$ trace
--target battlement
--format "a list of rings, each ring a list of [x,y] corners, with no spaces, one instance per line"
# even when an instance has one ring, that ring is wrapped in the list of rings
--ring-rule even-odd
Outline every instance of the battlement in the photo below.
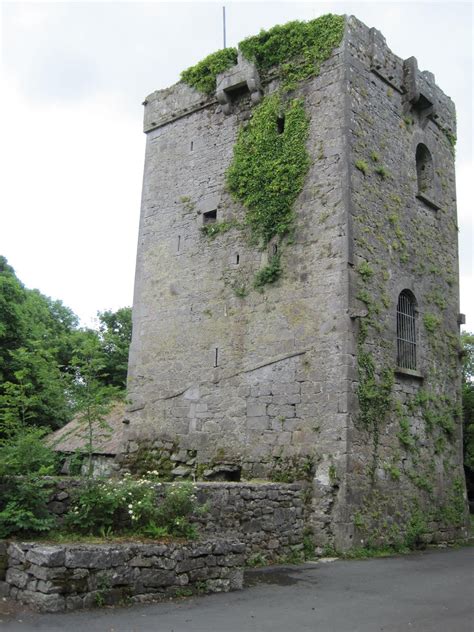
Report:
[[[456,135],[456,116],[453,101],[436,85],[434,74],[428,71],[420,71],[415,56],[404,60],[392,52],[381,32],[374,28],[370,28],[353,16],[345,16],[345,28],[341,47],[361,63],[368,64],[372,72],[405,97],[404,111],[406,115],[413,111],[424,118],[431,118],[439,128],[453,137]],[[254,63],[246,59],[239,48],[237,64],[216,76],[216,89],[212,95],[204,95],[181,81],[169,88],[156,91],[147,96],[144,102],[144,133],[201,109],[219,104],[226,115],[232,112],[231,104],[234,96],[247,90],[251,97],[253,103],[258,103],[262,95],[262,85],[267,85],[275,79],[271,73],[262,79]]]

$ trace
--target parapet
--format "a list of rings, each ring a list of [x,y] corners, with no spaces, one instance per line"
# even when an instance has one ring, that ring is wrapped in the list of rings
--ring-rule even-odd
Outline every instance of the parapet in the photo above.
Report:
[[[348,49],[351,56],[360,62],[369,65],[371,71],[405,97],[405,115],[415,111],[423,124],[429,117],[446,134],[455,137],[456,131],[455,107],[451,99],[436,85],[434,75],[427,71],[420,71],[415,56],[404,60],[393,53],[387,45],[385,38],[377,29],[368,27],[353,16],[346,16],[346,27],[342,45]],[[244,90],[249,92],[252,103],[258,103],[262,96],[262,82],[257,69],[254,64],[243,57],[239,50],[237,65],[216,76],[216,90],[213,95],[205,95],[181,81],[167,89],[155,91],[145,99],[144,126],[144,133],[213,104],[220,105],[225,114],[231,114],[233,98]]]

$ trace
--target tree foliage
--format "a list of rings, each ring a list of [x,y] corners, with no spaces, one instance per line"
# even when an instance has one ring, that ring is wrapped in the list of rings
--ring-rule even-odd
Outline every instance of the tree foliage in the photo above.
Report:
[[[464,450],[464,464],[466,468],[470,470],[470,478],[472,479],[474,488],[474,333],[466,332],[461,333],[461,340],[464,352],[463,359],[463,375],[462,392],[463,410]]]
[[[77,410],[80,402],[78,385],[82,384],[79,363],[86,349],[88,355],[92,348],[96,356],[97,378],[103,387],[116,387],[123,390],[125,386],[129,343],[131,338],[131,309],[127,308],[99,313],[99,331],[80,328],[77,316],[61,302],[45,296],[38,291],[25,288],[5,258],[0,256],[0,438],[16,437],[17,433],[31,426],[58,428],[68,422]]]

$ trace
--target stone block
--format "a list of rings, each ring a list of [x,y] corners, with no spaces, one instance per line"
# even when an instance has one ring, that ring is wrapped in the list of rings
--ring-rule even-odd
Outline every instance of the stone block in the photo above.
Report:
[[[7,571],[5,577],[5,581],[11,585],[21,589],[25,588],[29,580],[28,573],[15,567],[10,567]]]
[[[249,430],[267,430],[269,427],[269,417],[265,416],[259,417],[247,417],[246,423]]]
[[[63,566],[65,561],[65,553],[63,548],[52,546],[38,546],[29,550],[26,556],[26,560],[32,564],[45,567],[56,567]]]
[[[140,575],[140,583],[142,583],[144,587],[149,588],[154,588],[175,585],[176,581],[176,575],[174,572],[162,570],[154,569],[143,569]]]
[[[43,612],[60,612],[66,609],[66,605],[65,599],[63,596],[56,594],[45,594],[37,592],[26,591],[22,591],[17,595],[17,599],[23,603],[31,606],[36,610]]]

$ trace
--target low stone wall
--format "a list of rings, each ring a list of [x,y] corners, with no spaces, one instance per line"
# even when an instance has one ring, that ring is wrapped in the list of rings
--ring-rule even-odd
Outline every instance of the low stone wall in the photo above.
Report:
[[[263,555],[269,562],[291,554],[303,548],[304,523],[304,485],[300,483],[210,482],[197,482],[195,485],[199,503],[207,503],[208,511],[194,516],[192,521],[197,525],[199,533],[204,537],[209,536],[236,538],[245,544],[247,559],[256,554]],[[53,486],[49,509],[60,518],[67,510],[71,501],[70,493],[82,483],[78,479],[50,480]],[[157,495],[158,499],[170,483],[157,485]]]
[[[224,535],[228,537],[236,537],[246,545],[247,560],[257,554],[264,556],[269,561],[273,561],[302,549],[305,523],[304,515],[303,489],[302,484],[209,482],[210,483],[197,483],[197,491],[198,501],[208,503],[208,510],[205,514],[195,516],[194,520],[203,535]]]
[[[147,544],[127,543],[92,545],[63,544],[46,546],[38,543],[10,543],[4,554],[5,580],[2,593],[43,612],[54,612],[120,603],[150,601],[163,596],[187,595],[200,592],[217,592],[242,589],[245,545],[235,540],[209,540],[190,543]]]

